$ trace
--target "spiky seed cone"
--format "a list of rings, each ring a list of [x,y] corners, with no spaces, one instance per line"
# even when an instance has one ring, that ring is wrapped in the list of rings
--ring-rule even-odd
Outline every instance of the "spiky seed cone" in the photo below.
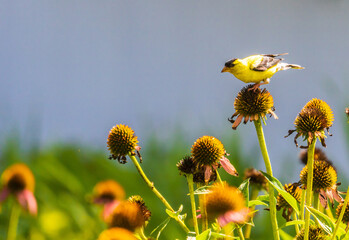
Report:
[[[180,172],[180,174],[186,175],[187,174],[194,174],[194,171],[195,173],[197,167],[193,160],[194,159],[190,156],[186,156],[176,164],[177,167]]]
[[[328,240],[330,239],[325,233],[322,229],[323,228],[314,225],[310,225],[309,232],[309,240]],[[298,240],[304,240],[304,234],[305,230],[303,228],[297,235],[295,239]]]
[[[223,145],[217,138],[210,136],[204,136],[200,138],[196,140],[196,141],[193,145],[191,150],[194,163],[201,166],[202,165],[207,165],[211,166],[216,163],[224,156],[225,152],[224,146]]]
[[[106,180],[100,182],[96,184],[93,190],[93,198],[97,200],[102,200],[104,203],[109,201],[118,200],[123,200],[125,197],[125,192],[123,188],[120,184],[113,180]]]
[[[1,176],[1,180],[2,186],[7,187],[7,188],[10,192],[14,194],[23,190],[26,189],[30,190],[32,193],[34,190],[35,184],[35,180],[34,176],[32,172],[28,167],[27,165],[20,163],[16,164],[14,164],[9,167],[3,172]]]
[[[147,207],[142,197],[138,195],[134,195],[134,196],[129,197],[128,201],[130,201],[132,203],[136,203],[140,208],[141,209],[144,220],[145,221],[149,221],[151,216],[151,212]]]
[[[239,189],[235,188],[236,187],[231,187],[226,184],[222,185],[223,184],[217,184],[212,188],[212,192],[208,193],[206,199],[206,206],[207,212],[209,219],[214,219],[223,214],[229,211],[239,211],[245,207],[245,201],[243,196]]]
[[[345,210],[344,216],[343,217],[342,222],[346,224],[349,223],[349,206],[348,204]],[[342,210],[344,203],[340,203],[337,207],[336,212],[337,219],[338,218]]]
[[[255,187],[260,190],[261,189],[267,189],[267,180],[262,173],[254,168],[249,168],[245,170],[244,175],[244,179],[248,179],[249,177],[250,181],[249,181],[252,187],[252,185]]]
[[[315,149],[314,156],[314,160],[317,161],[325,161],[329,163],[331,165],[333,165],[331,161],[330,161],[326,155],[321,149],[316,147]],[[305,165],[307,164],[307,156],[308,152],[305,150],[304,150],[300,153],[299,157],[301,162]]]
[[[124,228],[132,232],[133,232],[138,228],[144,226],[145,223],[143,215],[141,209],[138,205],[138,204],[127,201],[124,201],[119,204],[115,209],[112,214],[108,217],[107,222],[109,226],[109,228],[118,227]]]
[[[125,156],[134,151],[138,143],[137,136],[134,135],[134,131],[129,127],[125,125],[121,124],[115,126],[110,130],[109,135],[107,141],[108,148],[113,157],[115,158],[122,156]]]
[[[137,238],[131,232],[126,229],[122,228],[109,228],[111,229],[104,230],[99,236],[98,240],[137,240]]]
[[[314,161],[313,180],[313,188],[312,186],[313,191],[318,192],[321,190],[319,189],[327,190],[325,189],[331,188],[336,184],[337,178],[337,174],[334,168],[328,163],[324,161]],[[306,189],[307,183],[307,177],[308,169],[306,165],[301,172],[300,175],[300,179],[302,184]]]
[[[298,183],[291,183],[289,184],[285,184],[284,186],[284,190],[290,194],[299,202],[301,201],[301,198],[302,190],[299,188]],[[282,208],[292,208],[289,204],[283,197],[281,194],[278,194],[277,199],[277,207],[279,211]]]

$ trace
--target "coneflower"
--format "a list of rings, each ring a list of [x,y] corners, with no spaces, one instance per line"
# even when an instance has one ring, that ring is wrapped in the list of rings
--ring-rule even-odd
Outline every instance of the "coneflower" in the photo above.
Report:
[[[254,168],[247,168],[244,173],[244,179],[250,179],[249,182],[251,186],[255,188],[259,191],[263,189],[267,191],[268,189],[268,182],[264,175],[259,171]]]
[[[137,239],[133,234],[133,233],[126,229],[122,228],[109,228],[111,229],[104,230],[99,236],[98,240],[137,240]]]
[[[309,240],[328,240],[330,239],[322,229],[321,227],[313,225],[310,225],[309,234]],[[302,229],[297,235],[295,239],[296,240],[304,240],[305,238],[305,229]]]
[[[314,157],[314,161],[325,161],[329,163],[331,165],[333,165],[333,163],[329,160],[327,156],[324,152],[324,151],[317,147],[315,148]],[[300,161],[305,165],[307,165],[307,152],[306,150],[302,150],[299,156]]]
[[[149,221],[151,216],[151,212],[145,204],[145,202],[141,196],[137,195],[134,195],[128,198],[128,200],[129,202],[137,204],[140,208],[145,222],[147,222]]]
[[[289,203],[285,200],[281,194],[278,194],[277,199],[277,210],[279,210],[283,209],[282,216],[288,221],[290,221],[291,215],[293,213],[293,209]],[[296,199],[299,204],[301,200],[301,191],[302,191],[299,187],[299,183],[291,183],[289,184],[285,184],[284,186],[284,190],[290,194]]]

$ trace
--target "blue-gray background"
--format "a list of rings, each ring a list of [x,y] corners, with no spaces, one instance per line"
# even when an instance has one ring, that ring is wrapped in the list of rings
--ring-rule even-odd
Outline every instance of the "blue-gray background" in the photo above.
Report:
[[[276,170],[291,161],[295,161],[299,150],[295,148],[292,138],[286,139],[282,138],[293,125],[293,120],[307,101],[314,97],[323,99],[331,106],[335,114],[335,121],[332,130],[334,136],[327,139],[327,153],[339,168],[346,167],[348,160],[343,130],[345,120],[344,107],[348,105],[347,82],[349,75],[348,57],[349,19],[349,2],[332,0],[294,1],[202,1],[0,1],[0,132],[2,141],[16,131],[24,142],[45,146],[55,141],[76,142],[101,148],[105,147],[108,130],[117,123],[126,123],[135,130],[142,144],[148,135],[155,134],[166,142],[180,128],[189,144],[199,137],[208,134],[220,138],[229,134],[240,134],[246,152],[258,147],[252,124],[242,125],[234,133],[226,119],[233,114],[233,100],[239,90],[246,85],[227,73],[221,75],[220,71],[225,61],[235,57],[243,57],[258,53],[272,53],[289,52],[286,61],[304,66],[306,70],[292,70],[281,72],[274,76],[267,88],[273,95],[279,120],[269,119],[265,131],[273,166]]]

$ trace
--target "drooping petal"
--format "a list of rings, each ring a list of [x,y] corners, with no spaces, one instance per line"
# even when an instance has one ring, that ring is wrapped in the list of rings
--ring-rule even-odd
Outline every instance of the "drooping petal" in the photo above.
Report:
[[[336,201],[340,203],[343,202],[343,198],[340,196],[338,191],[337,188],[333,188],[332,191],[333,196]]]
[[[234,122],[232,126],[233,129],[235,130],[241,122],[243,118],[243,115],[239,115]]]
[[[103,217],[105,220],[111,215],[115,208],[119,205],[120,201],[117,200],[113,200],[113,201],[106,203],[105,202],[103,213]]]
[[[226,157],[223,156],[220,160],[220,162],[225,171],[231,175],[236,176],[238,176],[238,173],[235,168]]]
[[[325,191],[322,189],[321,188],[319,195],[319,199],[322,206],[326,209],[327,209],[327,197]]]
[[[10,193],[10,192],[5,186],[0,192],[0,202],[2,202],[6,200]]]
[[[231,222],[236,223],[242,223],[246,222],[249,213],[249,209],[248,208],[244,208],[238,211],[229,211],[222,215],[217,218],[219,219],[217,219],[220,226],[223,227],[227,224]]]
[[[37,203],[33,193],[29,190],[28,189],[24,189],[16,194],[19,204],[31,214],[34,215],[38,214],[37,213]]]
[[[205,182],[208,182],[210,180],[212,173],[212,167],[208,165],[205,166],[205,171],[204,175],[205,179]]]

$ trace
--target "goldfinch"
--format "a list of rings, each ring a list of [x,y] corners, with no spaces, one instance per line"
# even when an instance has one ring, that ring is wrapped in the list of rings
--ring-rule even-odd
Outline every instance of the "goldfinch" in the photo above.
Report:
[[[237,59],[235,58],[225,63],[225,65],[221,72],[229,72],[233,74],[237,78],[242,81],[246,83],[256,83],[250,90],[255,90],[261,85],[270,83],[270,78],[277,72],[281,70],[294,69],[303,69],[305,68],[295,64],[282,63],[283,58],[276,58],[282,55],[286,55],[289,53],[283,53],[281,54],[270,54],[254,55],[241,59]]]

